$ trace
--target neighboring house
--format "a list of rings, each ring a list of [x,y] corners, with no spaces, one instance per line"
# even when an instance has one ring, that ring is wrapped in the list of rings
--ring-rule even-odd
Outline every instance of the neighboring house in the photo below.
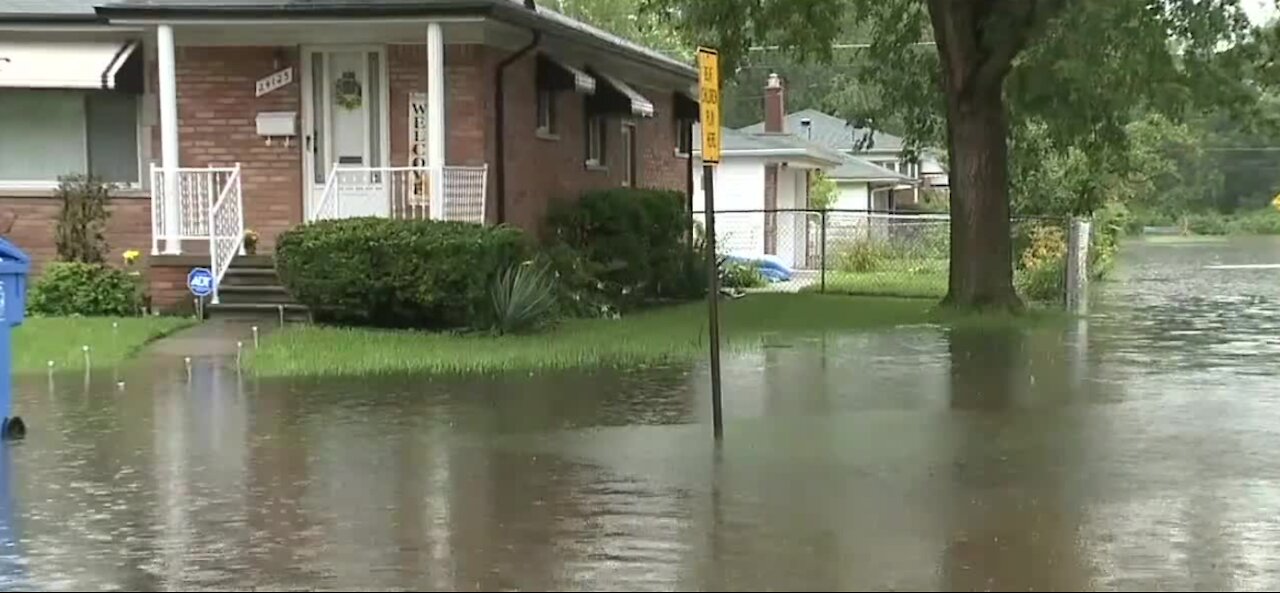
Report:
[[[815,216],[802,212],[766,212],[770,210],[792,210],[809,208],[810,173],[816,170],[829,170],[842,163],[843,155],[785,133],[770,132],[748,133],[722,128],[722,151],[720,164],[714,168],[714,190],[718,248],[722,253],[749,258],[768,254],[777,256],[788,267],[803,267],[807,265],[811,251],[808,240],[808,225]],[[702,175],[694,177],[693,210],[705,214],[705,200]],[[701,148],[694,151],[694,166],[701,172]],[[700,138],[700,130],[695,126],[695,137]],[[695,218],[700,221],[706,220],[700,215]]]
[[[51,198],[59,175],[88,172],[116,183],[106,237],[114,255],[128,248],[152,252],[148,262],[153,299],[162,306],[186,300],[182,279],[193,265],[211,266],[218,279],[230,265],[246,228],[260,232],[262,250],[270,252],[279,233],[308,220],[357,216],[444,219],[513,224],[536,231],[550,203],[595,188],[636,185],[689,191],[690,129],[699,112],[691,94],[697,74],[690,66],[523,0],[10,0],[0,2],[0,214],[17,217],[9,235],[42,263],[55,257],[51,229],[60,205]]]
[[[855,127],[846,120],[810,108],[785,115],[785,125],[799,135],[821,145],[859,158],[871,164],[891,171],[906,178],[898,183],[886,186],[882,181],[879,187],[881,192],[865,202],[857,197],[864,189],[847,187],[856,182],[849,177],[858,170],[837,171],[837,183],[841,186],[842,202],[850,204],[868,204],[857,208],[870,208],[876,210],[893,210],[909,203],[919,203],[921,190],[932,189],[946,190],[948,183],[947,173],[936,153],[926,150],[921,154],[918,162],[907,161],[903,156],[904,142],[902,138],[880,131],[872,133],[865,129]],[[745,132],[763,131],[766,121],[741,128]]]
[[[785,91],[780,77],[771,74],[764,89],[764,110],[767,121],[758,129],[722,129],[722,160],[715,170],[715,204],[718,242],[723,253],[745,257],[773,255],[790,268],[808,268],[814,266],[819,255],[818,238],[822,216],[817,212],[787,212],[810,209],[809,196],[812,172],[821,170],[836,181],[840,194],[832,209],[851,210],[888,209],[889,193],[893,188],[913,183],[907,176],[833,149],[796,133],[785,113]],[[865,237],[871,225],[867,214],[833,213],[827,219],[829,227],[839,227],[842,238],[852,237],[856,226]],[[695,175],[693,210],[705,212],[701,175]],[[701,149],[695,149],[695,166],[701,167]],[[700,143],[701,133],[695,125],[695,137]]]

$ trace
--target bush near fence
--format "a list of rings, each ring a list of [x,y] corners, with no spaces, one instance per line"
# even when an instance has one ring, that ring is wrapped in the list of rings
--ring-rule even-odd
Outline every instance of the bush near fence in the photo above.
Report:
[[[753,290],[818,292],[941,299],[948,290],[950,251],[950,221],[946,214],[926,213],[907,214],[849,210],[740,210],[716,213],[718,249],[722,254],[779,258],[794,268],[791,281],[771,283]],[[1066,260],[1066,220],[1054,218],[1016,219],[1013,225],[1013,268],[1016,288],[1025,301],[1059,303],[1064,301]],[[1114,250],[1096,248],[1111,243],[1110,236],[1095,232],[1093,260],[1101,268]],[[702,212],[694,215],[702,221]]]
[[[659,302],[687,300],[705,294],[705,268],[699,247],[688,243],[689,223],[685,196],[679,192],[651,189],[620,188],[587,192],[580,199],[563,201],[549,213],[546,223],[547,236],[545,242],[572,302],[585,304],[578,313],[585,315],[593,313],[602,305],[612,312],[631,310]]]

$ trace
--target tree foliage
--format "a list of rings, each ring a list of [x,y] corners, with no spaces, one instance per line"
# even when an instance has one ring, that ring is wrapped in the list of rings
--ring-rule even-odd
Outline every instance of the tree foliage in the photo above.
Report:
[[[640,0],[538,0],[539,4],[566,15],[637,43],[663,52],[672,56],[692,61],[693,47],[686,43],[681,33],[663,11],[649,8]]]
[[[1256,100],[1257,83],[1273,75],[1274,61],[1266,61],[1269,44],[1259,43],[1237,0],[929,0],[645,0],[662,13],[679,15],[677,23],[693,40],[720,48],[723,70],[733,72],[754,45],[777,45],[802,61],[833,62],[833,45],[852,22],[867,33],[867,46],[839,79],[845,95],[843,115],[855,122],[895,122],[913,151],[927,145],[948,146],[952,182],[952,268],[949,300],[963,306],[1017,307],[1012,287],[1009,228],[1011,169],[1031,174],[1034,164],[1015,162],[1037,152],[1056,156],[1053,164],[1076,180],[1072,209],[1086,211],[1100,206],[1107,191],[1100,180],[1123,171],[1110,157],[1128,154],[1128,127],[1136,113],[1157,113],[1176,123],[1192,114],[1213,108],[1239,112]]]
[[[816,170],[809,176],[809,206],[815,209],[826,210],[834,206],[839,196],[838,187],[835,181],[820,170]]]

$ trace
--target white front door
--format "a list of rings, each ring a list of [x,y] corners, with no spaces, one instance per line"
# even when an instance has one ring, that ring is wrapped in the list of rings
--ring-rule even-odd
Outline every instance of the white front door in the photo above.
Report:
[[[384,174],[369,169],[387,166],[387,86],[385,53],[382,47],[306,48],[303,52],[303,81],[304,161],[306,214],[310,221],[322,206],[339,217],[389,216],[390,210]],[[337,188],[326,195],[326,188],[330,180],[336,180]]]

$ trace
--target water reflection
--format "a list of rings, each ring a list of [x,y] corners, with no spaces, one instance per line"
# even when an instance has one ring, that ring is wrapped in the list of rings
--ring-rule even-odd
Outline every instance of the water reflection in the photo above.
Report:
[[[343,381],[271,382],[240,375],[229,358],[197,358],[189,376],[180,361],[92,376],[37,376],[19,382],[17,400],[33,431],[0,461],[0,588],[173,590],[178,589],[803,589],[1254,589],[1280,583],[1280,472],[1270,460],[1280,421],[1268,332],[1280,297],[1237,277],[1198,280],[1202,260],[1234,261],[1230,253],[1180,258],[1163,249],[1131,249],[1121,278],[1097,299],[1098,318],[1060,326],[977,330],[919,327],[868,333],[789,336],[725,361],[727,442],[717,451],[710,440],[706,369],[698,365],[644,371],[449,381],[405,377]],[[1259,300],[1226,315],[1244,292]],[[1214,285],[1216,296],[1187,289],[1199,281]],[[1169,330],[1201,327],[1193,340]]]

